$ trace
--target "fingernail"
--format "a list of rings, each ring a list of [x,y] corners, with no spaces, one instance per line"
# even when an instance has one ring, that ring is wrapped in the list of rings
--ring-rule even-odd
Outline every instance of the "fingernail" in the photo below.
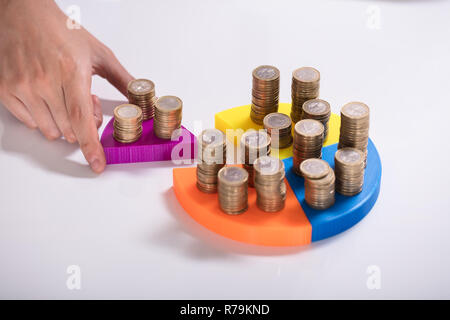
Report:
[[[94,171],[98,173],[99,173],[103,170],[103,166],[101,164],[99,160],[94,160],[94,161],[90,163],[90,165],[93,171]]]
[[[65,138],[69,141],[68,142],[72,143],[76,142],[76,138],[74,134],[70,134]]]

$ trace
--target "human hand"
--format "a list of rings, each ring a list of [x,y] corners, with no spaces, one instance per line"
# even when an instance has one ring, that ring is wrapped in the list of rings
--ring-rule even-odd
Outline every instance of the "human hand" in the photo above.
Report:
[[[78,142],[82,151],[92,170],[98,173],[105,169],[105,157],[99,139],[97,130],[101,123],[102,115],[99,99],[95,96],[91,96],[91,77],[96,74],[106,79],[126,96],[128,82],[133,79],[108,48],[83,28],[71,29],[67,27],[67,17],[58,7],[53,0],[0,0],[0,63],[0,100],[15,117],[30,128],[38,128],[47,139],[54,140],[63,135],[68,142]]]

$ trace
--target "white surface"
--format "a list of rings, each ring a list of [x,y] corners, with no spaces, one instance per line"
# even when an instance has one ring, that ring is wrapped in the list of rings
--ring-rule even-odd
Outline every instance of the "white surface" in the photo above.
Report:
[[[0,113],[0,298],[359,298],[450,298],[450,203],[448,130],[450,83],[449,1],[180,1],[58,1],[64,9],[75,2],[81,9],[81,19],[86,28],[112,48],[133,76],[153,79],[158,95],[175,94],[183,99],[185,109],[183,123],[192,130],[195,120],[202,120],[204,128],[213,126],[213,114],[226,108],[249,103],[252,69],[261,64],[274,64],[281,72],[281,101],[290,102],[290,76],[295,67],[312,65],[321,71],[321,97],[329,101],[335,113],[346,102],[359,99],[371,106],[371,135],[381,155],[383,166],[381,195],[371,213],[355,227],[340,235],[306,247],[287,249],[263,248],[245,245],[214,235],[191,220],[177,202],[172,189],[171,163],[161,163],[111,166],[99,177],[91,173],[77,148],[61,141],[52,143],[21,125],[1,108]],[[121,99],[120,94],[102,80],[95,78],[92,91],[104,99]],[[82,290],[67,290],[68,265],[80,265]],[[381,290],[369,290],[366,284],[369,265],[378,265],[381,271]],[[106,124],[114,103],[104,101]],[[377,9],[381,17],[381,25],[376,24]]]

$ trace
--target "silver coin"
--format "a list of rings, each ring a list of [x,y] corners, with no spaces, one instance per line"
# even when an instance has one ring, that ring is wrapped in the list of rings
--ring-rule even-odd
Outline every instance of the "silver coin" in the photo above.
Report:
[[[338,160],[344,163],[348,163],[349,164],[361,162],[363,159],[361,155],[363,153],[358,151],[351,148],[345,148],[341,149],[336,152],[336,156]]]
[[[287,127],[291,125],[291,121],[290,117],[284,114],[280,113],[271,113],[266,116],[264,120],[264,124],[272,128],[282,128]]]
[[[276,79],[278,77],[279,73],[278,69],[272,66],[261,66],[255,69],[255,74],[258,78],[266,80]]]
[[[139,110],[137,106],[129,104],[125,104],[118,108],[117,113],[121,118],[127,119],[131,119],[136,118],[139,114]]]
[[[224,142],[224,136],[223,132],[217,129],[207,129],[205,130],[204,130],[201,137],[202,137],[202,141],[203,143],[208,145],[213,144],[223,144]]]
[[[351,102],[345,105],[344,105],[341,111],[344,114],[350,116],[348,117],[356,118],[360,118],[369,115],[369,109],[367,105],[363,103],[359,102]]]
[[[264,132],[251,130],[244,133],[243,138],[244,143],[250,147],[255,148],[257,148],[262,147],[270,143],[268,135]]]
[[[246,170],[242,168],[238,167],[223,167],[219,172],[219,180],[220,178],[223,182],[234,183],[244,183],[247,178],[248,180],[248,174]]]
[[[295,130],[299,133],[303,135],[318,135],[324,132],[324,127],[322,123],[316,120],[309,119],[305,119],[298,122],[295,126]]]
[[[303,106],[304,110],[309,113],[312,114],[322,114],[330,111],[330,107],[328,103],[323,100],[318,99],[314,99],[312,100],[306,101]]]
[[[312,158],[314,159],[309,159],[305,160],[301,163],[300,168],[301,172],[306,176],[314,179],[323,177],[328,174],[330,168],[327,162],[323,161],[325,160],[318,159]]]
[[[271,175],[279,172],[284,166],[283,162],[279,159],[271,156],[262,156],[255,160],[254,165],[254,169],[259,171],[260,174],[265,175]]]
[[[177,97],[173,96],[163,96],[159,98],[156,103],[159,108],[164,110],[166,111],[170,111],[175,110],[181,108],[182,104],[181,100]]]
[[[154,89],[154,85],[153,82],[150,81],[145,79],[137,79],[130,82],[129,89],[133,92],[138,94],[141,93],[145,93]]]
[[[318,81],[320,78],[320,74],[315,68],[309,67],[303,67],[294,71],[294,77],[301,81],[305,82],[309,82]]]

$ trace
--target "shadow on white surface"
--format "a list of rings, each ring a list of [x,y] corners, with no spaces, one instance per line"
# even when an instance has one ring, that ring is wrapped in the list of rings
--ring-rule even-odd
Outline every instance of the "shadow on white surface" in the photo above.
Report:
[[[151,176],[151,172],[155,169],[164,168],[168,169],[176,167],[180,167],[179,165],[175,165],[170,161],[158,161],[154,162],[147,162],[133,163],[117,164],[113,164],[107,165],[104,173],[102,174],[107,174],[117,172],[126,172],[126,174],[138,177],[144,174]],[[185,166],[190,166],[189,164]]]
[[[164,197],[168,212],[170,212],[175,220],[174,224],[163,230],[151,239],[152,242],[156,241],[195,259],[207,259],[222,258],[227,259],[238,254],[243,255],[266,256],[278,256],[296,254],[327,245],[329,243],[328,239],[319,242],[304,246],[288,247],[272,247],[247,244],[228,239],[209,230],[199,224],[189,216],[178,202],[172,187],[165,192],[161,194]],[[336,240],[339,236],[331,238]]]
[[[66,158],[78,150],[78,144],[71,144],[61,138],[55,141],[49,141],[37,130],[31,130],[21,123],[10,114],[3,105],[0,105],[0,121],[2,126],[1,141],[1,148],[3,152],[17,154],[43,169],[47,171],[54,172],[65,175],[84,178],[94,178],[98,176],[91,171],[87,164],[82,164]]]

